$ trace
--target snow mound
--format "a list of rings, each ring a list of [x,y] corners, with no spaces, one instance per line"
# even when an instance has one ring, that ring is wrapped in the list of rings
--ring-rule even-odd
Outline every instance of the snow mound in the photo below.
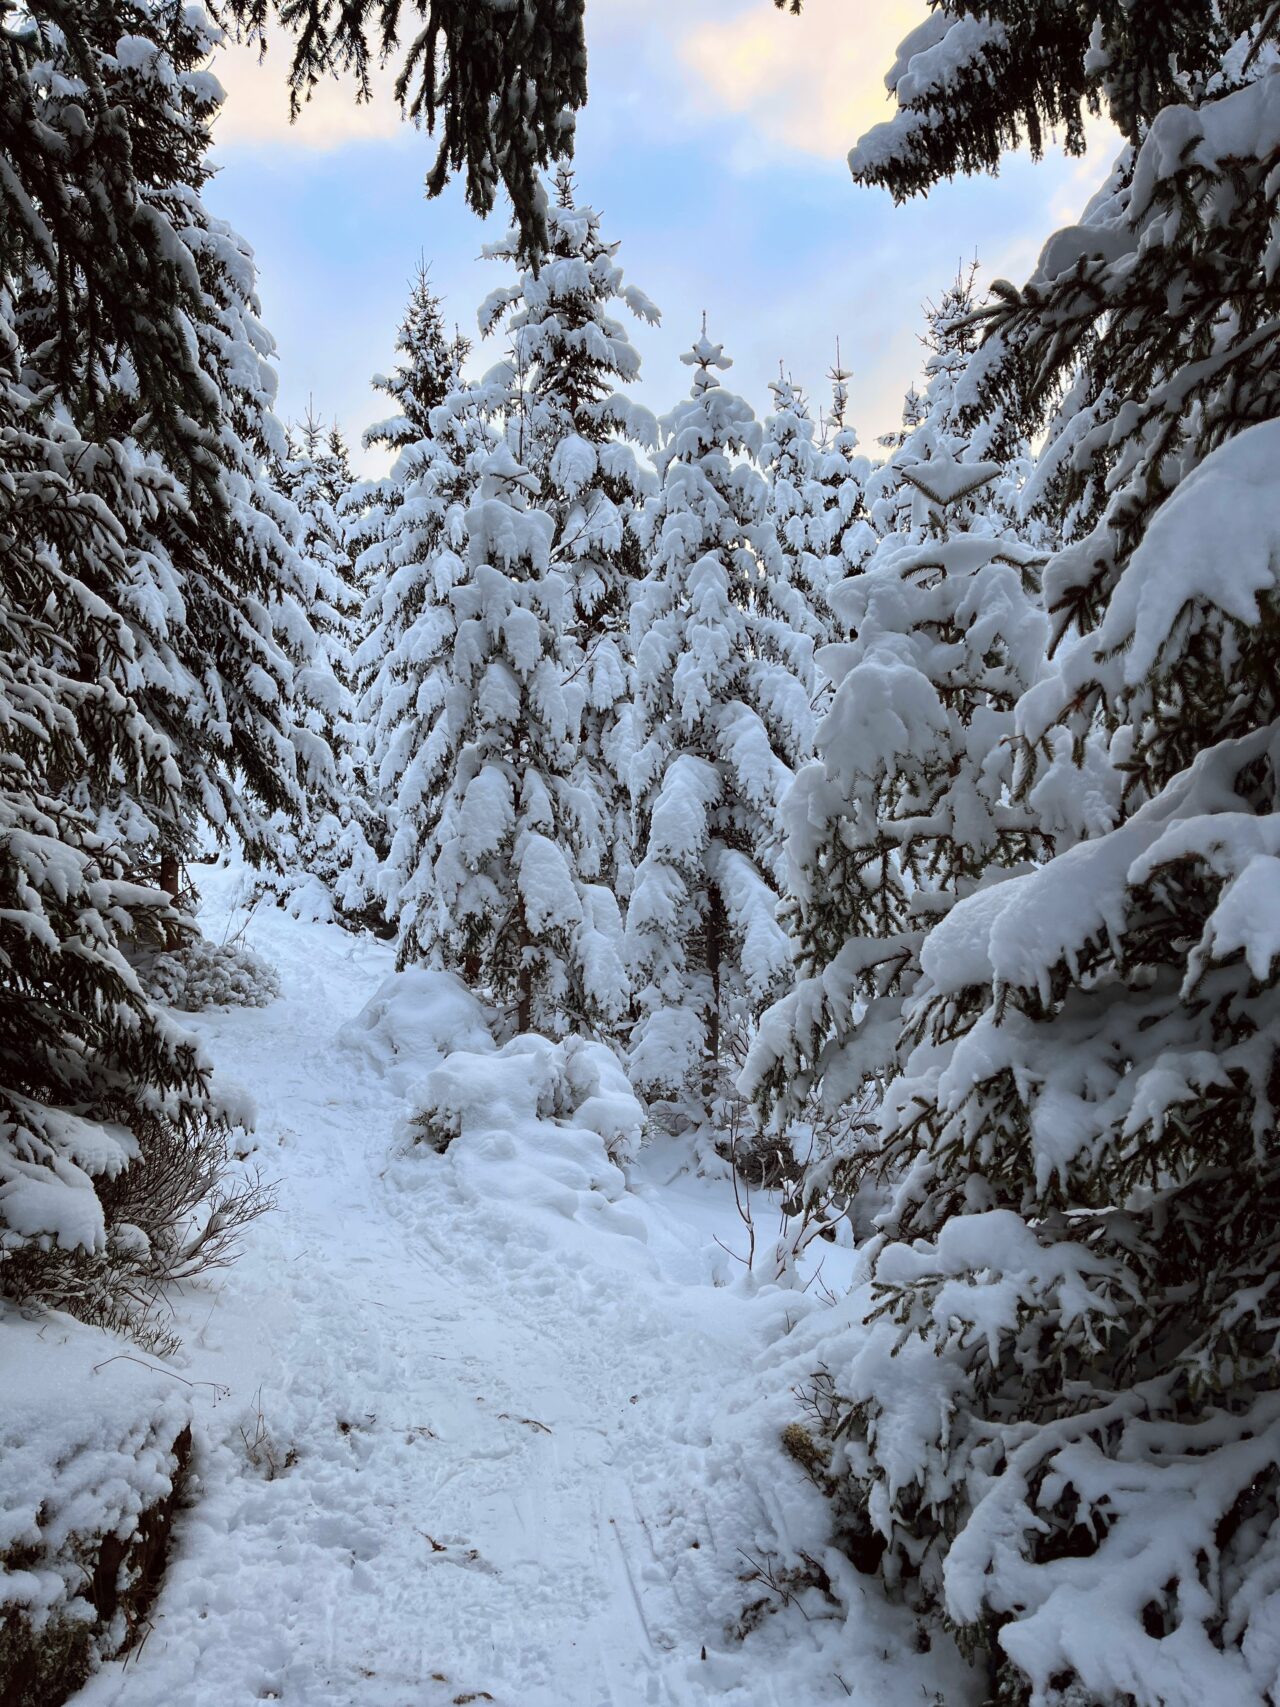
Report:
[[[523,1034],[496,1051],[455,1050],[424,1079],[418,1111],[403,1129],[407,1153],[437,1151],[463,1198],[479,1204],[504,1203],[575,1219],[620,1203],[627,1190],[621,1164],[635,1156],[645,1118],[618,1060],[605,1045],[575,1037],[556,1044],[540,1036]]]
[[[574,1125],[602,1140],[612,1160],[630,1160],[638,1145],[644,1122],[643,1110],[631,1090],[620,1062],[606,1046],[574,1036],[558,1044],[535,1034],[518,1037],[494,1054],[455,1053],[430,1074],[426,1087],[427,1101],[420,1118],[429,1119],[442,1140],[435,1146],[443,1150],[454,1137],[550,1122]]]
[[[175,1474],[174,1444],[190,1425],[189,1390],[126,1343],[57,1314],[35,1321],[23,1320],[15,1309],[0,1306],[0,1364],[22,1372],[21,1382],[5,1381],[0,1399],[0,1617],[15,1616],[38,1634],[53,1621],[93,1626],[100,1613],[90,1601],[92,1564],[101,1542],[111,1535],[126,1543],[137,1534],[142,1517],[171,1495]],[[114,1652],[128,1633],[122,1628],[103,1632],[103,1648]],[[127,1590],[126,1582],[113,1582],[111,1592]]]
[[[337,1041],[380,1072],[395,1092],[414,1102],[421,1100],[425,1078],[451,1053],[458,1050],[482,1054],[492,1052],[495,1046],[485,1009],[456,975],[413,965],[386,978],[356,1016],[340,1028]]]

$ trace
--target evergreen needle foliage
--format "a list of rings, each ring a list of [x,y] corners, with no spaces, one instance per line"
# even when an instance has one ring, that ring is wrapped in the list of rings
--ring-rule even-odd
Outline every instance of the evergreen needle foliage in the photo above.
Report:
[[[296,38],[288,82],[295,113],[322,80],[340,69],[353,72],[361,100],[371,97],[370,74],[374,62],[399,59],[395,94],[407,119],[432,132],[439,125],[440,145],[427,177],[427,195],[438,196],[454,173],[463,172],[468,203],[481,215],[491,212],[499,185],[506,191],[533,253],[546,241],[545,202],[538,171],[572,152],[574,114],[587,98],[583,0],[529,0],[518,6],[495,5],[486,0],[350,0],[224,0],[230,18],[261,40],[272,12]]]

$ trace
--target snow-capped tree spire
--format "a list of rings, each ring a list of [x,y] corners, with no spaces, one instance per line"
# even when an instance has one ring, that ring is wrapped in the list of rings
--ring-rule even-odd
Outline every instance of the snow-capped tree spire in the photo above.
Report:
[[[430,412],[444,401],[457,384],[471,344],[456,328],[452,339],[447,335],[441,299],[431,284],[431,267],[424,257],[420,257],[410,287],[410,294],[396,338],[397,364],[389,375],[375,375],[373,386],[393,401],[397,413],[365,430],[364,442],[396,453],[430,435]]]
[[[838,334],[835,341],[835,358],[833,366],[828,372],[827,377],[831,385],[831,420],[834,434],[838,436],[845,431],[849,396],[848,381],[852,376],[849,370],[845,369],[841,359],[840,340]]]

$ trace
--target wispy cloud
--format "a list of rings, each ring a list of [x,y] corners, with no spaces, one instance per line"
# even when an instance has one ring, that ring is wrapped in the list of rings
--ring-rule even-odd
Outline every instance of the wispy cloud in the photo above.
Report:
[[[581,197],[604,209],[608,234],[622,239],[626,272],[665,309],[663,327],[636,329],[646,375],[636,395],[661,413],[686,392],[690,377],[678,360],[705,309],[736,362],[728,381],[764,412],[780,357],[821,408],[837,333],[853,380],[854,415],[867,442],[898,421],[903,391],[920,368],[920,309],[976,251],[984,271],[1023,282],[1053,226],[1075,219],[1104,171],[1114,141],[1104,133],[1084,163],[1052,157],[1040,167],[1014,155],[995,181],[984,176],[940,184],[931,195],[897,207],[886,193],[852,184],[843,157],[862,130],[891,110],[882,82],[899,40],[924,12],[925,0],[807,0],[800,18],[776,10],[769,0],[697,0],[650,0],[641,22],[632,0],[591,0],[588,10],[592,89],[578,130]],[[244,230],[259,255],[266,320],[280,338],[281,411],[296,418],[313,394],[322,413],[337,412],[352,435],[386,409],[367,381],[392,361],[392,340],[414,264],[425,253],[450,314],[471,330],[475,305],[500,278],[477,254],[491,233],[469,211],[457,182],[438,201],[425,201],[422,178],[434,145],[401,121],[386,72],[371,105],[357,108],[350,84],[326,85],[292,128],[287,113],[288,36],[275,29],[265,66],[243,46],[226,51],[215,68],[229,91],[218,134],[221,171],[209,191],[214,207]],[[501,354],[495,340],[474,351],[477,372]]]
[[[889,114],[884,78],[899,43],[922,15],[922,0],[882,0],[876,4],[851,7],[848,0],[807,0],[799,18],[780,11],[768,0],[758,0],[730,16],[712,19],[689,31],[680,46],[680,59],[702,105],[744,115],[758,133],[789,148],[828,159],[841,157],[864,130]]]
[[[273,147],[328,152],[355,142],[391,139],[410,129],[401,118],[393,93],[394,73],[391,69],[374,71],[372,100],[358,103],[354,78],[343,77],[322,81],[295,121],[290,122],[287,80],[291,45],[285,32],[273,31],[265,58],[248,44],[228,42],[215,55],[211,67],[226,91],[226,100],[215,126],[215,144],[220,147],[254,147],[268,144]]]
[[[799,18],[780,11],[768,0],[710,0],[700,8],[703,20],[690,29],[682,0],[653,0],[659,16],[638,43],[631,8],[617,0],[595,0],[590,22],[593,47],[612,59],[622,48],[632,57],[642,48],[649,86],[644,103],[681,130],[727,115],[743,119],[753,136],[804,154],[839,160],[864,128],[886,115],[884,75],[899,40],[918,19],[922,0],[887,0],[851,8],[848,0],[808,0]],[[327,153],[355,142],[396,138],[406,130],[393,94],[395,66],[374,71],[372,101],[358,103],[352,78],[324,80],[294,122],[290,120],[286,79],[292,43],[286,31],[272,29],[265,58],[253,46],[229,41],[216,55],[212,66],[228,95],[215,132],[220,147],[272,146]],[[675,60],[652,51],[656,37],[679,42]]]

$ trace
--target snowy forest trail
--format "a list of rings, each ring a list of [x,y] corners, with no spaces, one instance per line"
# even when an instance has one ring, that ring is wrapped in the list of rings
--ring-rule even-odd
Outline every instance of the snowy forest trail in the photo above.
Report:
[[[263,1173],[278,1181],[279,1208],[251,1229],[244,1255],[217,1288],[184,1301],[178,1367],[198,1387],[198,1477],[142,1651],[103,1670],[77,1699],[77,1707],[231,1707],[272,1699],[307,1707],[424,1707],[481,1700],[507,1707],[693,1707],[712,1699],[771,1706],[785,1697],[726,1632],[759,1589],[744,1558],[784,1531],[775,1428],[754,1473],[726,1420],[759,1348],[760,1302],[736,1287],[707,1285],[711,1237],[638,1179],[622,1200],[580,1217],[552,1180],[544,1202],[490,1201],[449,1174],[441,1158],[397,1151],[391,1136],[407,1109],[394,1077],[336,1037],[392,969],[384,946],[273,913],[254,916],[250,940],[280,968],[284,994],[267,1008],[210,1012],[195,1021],[220,1073],[254,1098]],[[206,879],[205,931],[235,929],[236,874],[217,870]],[[830,1674],[831,1701],[849,1694]]]

